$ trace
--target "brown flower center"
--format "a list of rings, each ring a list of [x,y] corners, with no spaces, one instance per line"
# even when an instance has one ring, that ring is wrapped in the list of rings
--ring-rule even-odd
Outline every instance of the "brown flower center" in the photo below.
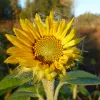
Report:
[[[36,58],[41,61],[44,62],[48,63],[51,62],[52,62],[59,59],[59,58],[62,54],[63,46],[62,48],[61,41],[57,40],[55,37],[51,36],[46,36],[42,38],[36,42],[34,47],[36,47],[34,49]]]

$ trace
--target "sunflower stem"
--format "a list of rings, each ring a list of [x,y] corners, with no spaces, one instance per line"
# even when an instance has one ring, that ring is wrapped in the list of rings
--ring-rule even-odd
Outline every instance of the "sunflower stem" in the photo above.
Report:
[[[49,81],[45,79],[42,79],[42,83],[46,94],[47,100],[54,100],[54,79],[53,81]]]
[[[58,98],[60,88],[65,84],[67,84],[67,82],[62,82],[60,81],[55,91],[54,98],[54,100],[57,100]]]

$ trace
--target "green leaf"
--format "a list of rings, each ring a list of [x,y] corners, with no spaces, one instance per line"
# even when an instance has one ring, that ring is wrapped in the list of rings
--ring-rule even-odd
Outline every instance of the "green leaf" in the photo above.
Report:
[[[8,99],[9,100],[30,100],[30,96],[34,94],[30,92],[17,92],[17,91],[11,95]]]
[[[22,87],[21,85],[17,91],[20,92],[24,91],[27,92],[34,92],[35,94],[36,90],[36,86],[35,86],[30,83],[25,83],[27,84],[23,84]],[[37,85],[36,83],[35,85]]]
[[[30,100],[30,97],[37,97],[38,95],[37,91],[38,87],[40,84],[39,83],[37,84],[32,85],[31,83],[28,83],[24,84],[17,89],[8,99],[9,100]]]
[[[91,96],[87,89],[83,86],[79,86],[78,88],[79,92],[85,96],[90,100],[92,100]]]
[[[62,80],[60,81],[66,82],[70,84],[84,85],[95,85],[100,84],[100,78],[99,78],[96,76],[87,72],[79,70],[75,70],[75,71],[68,72],[66,77],[62,78]]]
[[[18,90],[16,91],[22,92],[22,91],[35,93],[35,95],[38,91],[38,93],[44,95],[45,94],[43,86],[41,83],[35,83],[30,82],[26,83],[20,86]]]
[[[15,74],[11,74],[5,77],[0,83],[0,95],[1,95],[11,89],[16,88],[16,87],[29,81],[33,78],[32,77],[31,73],[22,73],[22,74],[18,76]]]

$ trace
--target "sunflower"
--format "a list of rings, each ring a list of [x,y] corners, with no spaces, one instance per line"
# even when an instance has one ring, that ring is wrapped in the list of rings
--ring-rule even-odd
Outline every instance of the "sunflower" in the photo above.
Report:
[[[25,19],[26,20],[20,19],[20,24],[22,28],[23,29],[19,29],[15,28],[13,30],[15,34],[15,35],[6,34],[7,39],[15,46],[8,48],[7,52],[10,56],[3,62],[13,64],[18,64],[22,67],[21,68],[29,69],[34,72],[34,74],[40,81],[42,78],[46,78],[48,80],[52,80],[57,77],[64,76],[66,75],[66,69],[70,68],[74,63],[75,60],[81,58],[81,54],[80,50],[76,47],[76,44],[80,43],[84,38],[76,38],[76,34],[75,29],[71,29],[72,24],[74,19],[73,19],[67,24],[65,19],[63,19],[60,21],[54,20],[54,16],[53,12],[50,12],[50,15],[46,17],[46,18],[45,22],[43,22],[38,14],[36,14],[34,19],[34,23],[31,23],[29,20]]]

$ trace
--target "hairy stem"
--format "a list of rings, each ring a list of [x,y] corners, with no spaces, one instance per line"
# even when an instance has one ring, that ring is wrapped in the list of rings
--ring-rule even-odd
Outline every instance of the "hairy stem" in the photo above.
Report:
[[[46,94],[47,100],[55,100],[53,99],[54,97],[54,79],[53,81],[49,81],[45,79],[42,79],[43,86]]]
[[[59,82],[59,83],[55,91],[54,98],[54,100],[57,100],[58,98],[59,91],[61,87],[65,84],[67,84],[67,82]]]
[[[73,89],[73,99],[75,100],[77,96],[77,85],[75,85]]]

